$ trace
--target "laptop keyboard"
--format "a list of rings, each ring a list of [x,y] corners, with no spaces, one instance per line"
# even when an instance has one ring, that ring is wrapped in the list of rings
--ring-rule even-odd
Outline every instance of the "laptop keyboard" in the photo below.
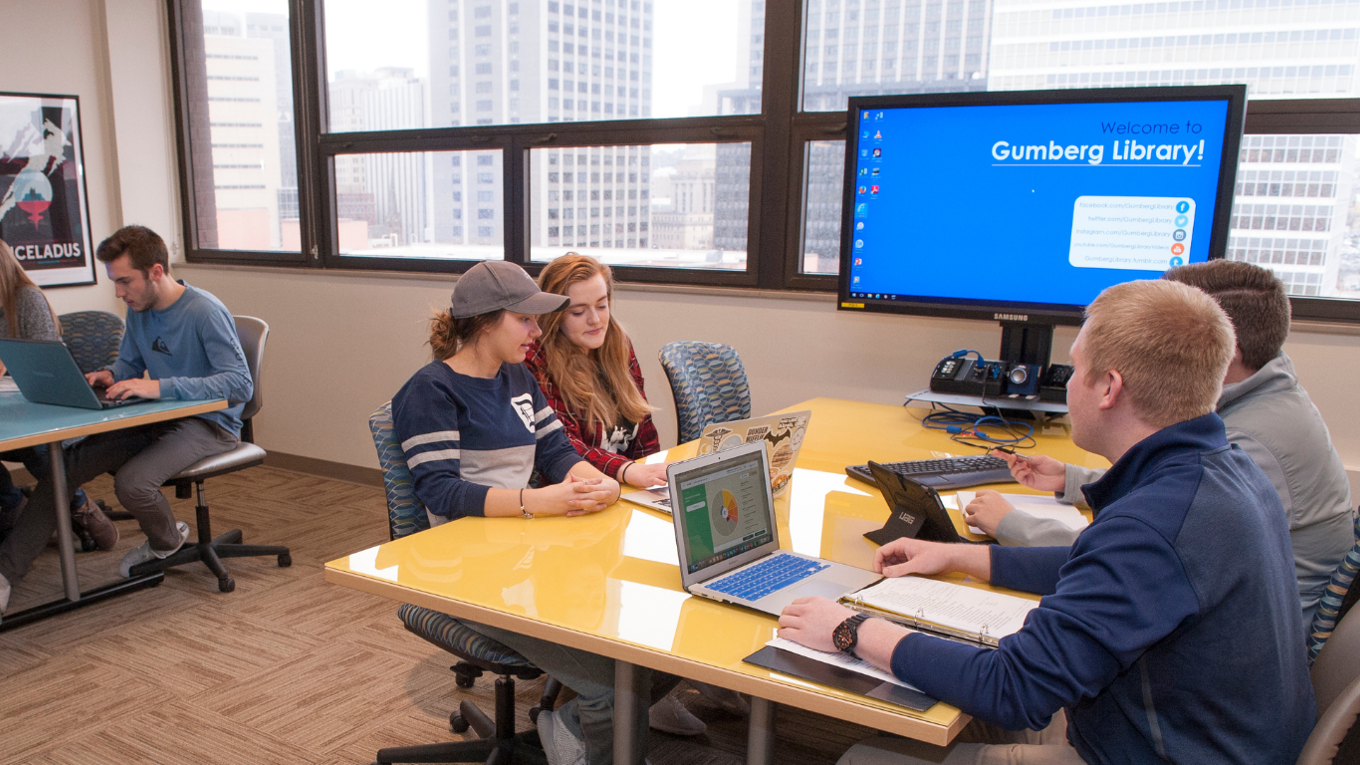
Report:
[[[741,571],[705,584],[708,589],[739,598],[753,601],[785,588],[828,568],[828,564],[787,554],[775,554]]]

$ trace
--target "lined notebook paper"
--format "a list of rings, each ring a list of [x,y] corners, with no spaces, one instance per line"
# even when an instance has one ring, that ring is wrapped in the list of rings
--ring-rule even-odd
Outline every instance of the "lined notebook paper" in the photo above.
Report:
[[[846,605],[920,629],[966,639],[994,646],[1000,638],[1018,631],[1023,626],[1026,615],[1039,604],[1035,601],[951,583],[911,576],[887,579],[845,598]]]

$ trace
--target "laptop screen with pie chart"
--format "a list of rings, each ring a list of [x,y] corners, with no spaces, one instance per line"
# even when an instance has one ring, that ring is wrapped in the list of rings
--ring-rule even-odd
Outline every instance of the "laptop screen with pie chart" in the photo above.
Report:
[[[770,507],[770,486],[760,451],[754,450],[740,459],[719,462],[684,475],[678,485],[686,537],[686,566],[691,574],[768,544],[774,540]]]

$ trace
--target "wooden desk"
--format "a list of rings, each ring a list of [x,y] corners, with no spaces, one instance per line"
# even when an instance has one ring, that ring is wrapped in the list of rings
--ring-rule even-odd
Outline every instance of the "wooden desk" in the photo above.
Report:
[[[622,501],[604,512],[580,518],[542,517],[533,520],[466,518],[327,563],[327,581],[619,659],[617,715],[642,702],[629,665],[639,665],[750,694],[753,698],[750,761],[764,763],[772,747],[771,702],[783,703],[940,745],[950,742],[970,718],[943,702],[918,715],[882,702],[776,673],[741,661],[773,636],[778,622],[771,616],[690,596],[682,590],[671,517]],[[978,453],[918,424],[924,410],[820,398],[789,407],[813,412],[790,491],[775,503],[782,548],[869,568],[875,547],[861,535],[884,524],[889,512],[877,490],[845,475],[845,465]],[[1077,465],[1097,467],[1105,462],[1074,447],[1065,424],[1036,425],[1037,451]],[[696,453],[692,442],[648,460],[683,459]],[[625,763],[632,744],[617,737],[630,726],[616,725],[616,755]],[[1027,491],[1010,483],[1006,491]]]
[[[108,410],[94,410],[31,403],[16,392],[0,392],[0,453],[45,443],[49,449],[58,531],[57,536],[65,598],[8,615],[0,623],[0,631],[7,630],[121,593],[161,582],[163,575],[158,573],[117,582],[82,593],[77,579],[62,440],[85,436],[190,416],[227,407],[226,400],[194,401],[165,400],[129,405]]]

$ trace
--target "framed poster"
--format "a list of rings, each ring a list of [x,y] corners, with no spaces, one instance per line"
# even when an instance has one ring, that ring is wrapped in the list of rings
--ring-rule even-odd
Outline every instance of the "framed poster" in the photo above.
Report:
[[[91,239],[77,96],[8,93],[0,92],[0,237],[10,245],[22,266],[37,285],[44,287],[94,284],[96,279]]]

